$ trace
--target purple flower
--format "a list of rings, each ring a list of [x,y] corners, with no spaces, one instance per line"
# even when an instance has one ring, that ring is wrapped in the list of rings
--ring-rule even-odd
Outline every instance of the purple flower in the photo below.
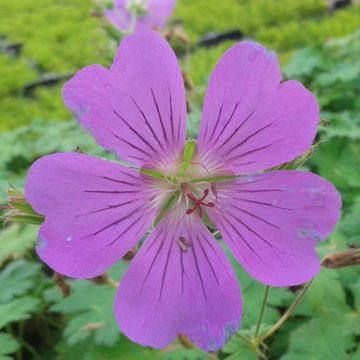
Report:
[[[105,10],[104,14],[110,23],[118,29],[119,31],[124,32],[142,31],[152,29],[161,29],[165,26],[166,20],[170,17],[174,10],[176,2],[175,0],[114,0],[114,8],[111,10]]]
[[[314,139],[319,119],[319,108],[314,96],[296,80],[283,82],[276,56],[257,43],[247,41],[239,43],[226,52],[212,73],[204,104],[201,127],[197,141],[185,144],[186,116],[185,92],[181,73],[174,53],[161,36],[154,32],[144,32],[125,37],[110,70],[98,65],[91,65],[81,70],[65,85],[63,93],[66,105],[72,110],[78,120],[95,138],[101,146],[116,153],[123,161],[134,164],[135,168],[76,153],[53,154],[40,159],[31,167],[26,186],[26,198],[38,213],[46,216],[39,234],[38,255],[55,271],[74,278],[91,278],[103,273],[139,242],[153,223],[158,223],[140,249],[121,282],[115,304],[116,319],[122,331],[135,342],[157,348],[165,347],[179,334],[185,334],[199,347],[208,351],[219,349],[239,327],[242,310],[241,293],[233,270],[222,249],[203,222],[211,221],[219,230],[225,242],[244,269],[257,280],[272,286],[286,286],[304,283],[318,273],[320,266],[315,247],[317,240],[326,240],[338,219],[342,201],[334,186],[317,175],[299,171],[262,171],[292,160],[307,150]]]

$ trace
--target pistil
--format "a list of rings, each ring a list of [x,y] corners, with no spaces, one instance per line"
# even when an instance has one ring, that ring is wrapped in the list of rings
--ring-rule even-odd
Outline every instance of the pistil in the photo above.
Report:
[[[212,202],[206,202],[204,201],[208,195],[210,190],[206,189],[203,191],[203,195],[201,198],[197,198],[195,194],[191,192],[186,192],[187,197],[193,201],[194,205],[192,208],[187,209],[186,214],[189,215],[193,213],[198,207],[199,211],[199,215],[201,219],[203,215],[202,206],[213,208],[216,205]]]

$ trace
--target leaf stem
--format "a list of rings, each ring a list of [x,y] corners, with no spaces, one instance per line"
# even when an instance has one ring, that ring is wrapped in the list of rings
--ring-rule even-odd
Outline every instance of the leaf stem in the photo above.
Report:
[[[239,333],[235,333],[235,335],[241,339],[241,340],[247,344],[250,344],[251,343],[250,339],[247,338],[238,332]]]
[[[260,310],[259,316],[257,321],[254,337],[257,337],[259,332],[262,320],[267,302],[270,286],[266,286],[262,303]]]
[[[311,281],[307,282],[292,304],[290,306],[285,312],[282,316],[272,327],[272,328],[260,337],[261,341],[263,341],[272,336],[275,332],[279,330],[282,326],[288,319],[301,301],[309,288],[313,280],[309,280]]]

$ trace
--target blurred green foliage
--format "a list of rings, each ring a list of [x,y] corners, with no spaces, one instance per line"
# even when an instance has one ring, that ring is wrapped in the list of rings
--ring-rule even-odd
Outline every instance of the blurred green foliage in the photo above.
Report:
[[[27,124],[34,119],[41,118],[49,121],[70,119],[70,115],[63,105],[61,97],[62,80],[50,87],[39,85],[29,94],[24,95],[25,87],[42,79],[45,74],[70,75],[86,65],[94,63],[100,63],[106,66],[111,63],[111,55],[116,45],[108,40],[105,29],[114,33],[114,29],[106,25],[101,13],[101,1],[83,0],[18,0],[14,1],[0,0],[1,23],[0,28],[0,132]],[[179,0],[174,17],[174,21],[181,21],[193,45],[202,36],[209,32],[215,32],[238,28],[246,37],[251,37],[278,51],[282,51],[281,58],[288,59],[288,51],[307,45],[320,44],[330,37],[343,35],[352,32],[360,26],[360,6],[356,6],[330,14],[327,10],[326,0],[241,0],[212,1],[206,0]],[[234,42],[229,42],[207,50],[196,49],[189,61],[190,74],[197,85],[203,88],[211,69],[226,48]],[[18,57],[3,50],[5,46],[19,43],[20,51]]]
[[[316,94],[321,105],[323,119],[331,124],[319,129],[318,140],[320,144],[306,167],[334,182],[344,197],[343,219],[329,240],[318,246],[320,256],[359,245],[360,185],[360,32],[353,32],[360,26],[360,6],[354,6],[329,14],[325,0],[228,0],[221,2],[214,0],[179,0],[173,20],[182,22],[194,49],[181,60],[183,67],[188,70],[195,85],[189,94],[191,107],[188,130],[191,136],[196,136],[198,123],[201,115],[201,101],[211,69],[223,53],[234,41],[228,41],[209,48],[195,48],[195,44],[205,33],[238,29],[247,37],[255,38],[278,51],[286,77],[299,79]],[[23,188],[27,170],[32,162],[42,155],[62,151],[72,151],[77,147],[90,154],[110,158],[114,156],[105,152],[73,121],[58,121],[72,118],[61,100],[61,81],[53,86],[39,86],[27,94],[26,87],[46,74],[68,75],[88,64],[97,62],[109,66],[114,47],[104,29],[98,6],[88,0],[0,0],[1,23],[0,32],[0,132],[0,200],[4,201],[8,183]],[[162,352],[137,346],[120,334],[113,317],[112,306],[115,290],[108,286],[86,281],[66,280],[71,288],[71,297],[64,298],[59,288],[52,280],[52,272],[38,259],[33,250],[38,228],[34,226],[7,225],[0,233],[0,359],[34,359],[137,360],[142,358],[152,360],[210,360],[212,356],[196,349],[185,349],[178,340]],[[355,360],[360,358],[360,271],[357,266],[338,270],[323,269],[294,315],[276,335],[269,340],[267,353],[271,359],[291,360],[320,359]],[[243,337],[253,333],[265,287],[249,277],[232,259],[243,291],[244,305],[242,328],[219,353],[219,359],[257,359],[254,348],[243,341]],[[276,322],[298,293],[298,289],[272,288],[261,327],[261,332]],[[129,264],[121,262],[108,272],[113,279],[119,279]],[[19,57],[5,50],[3,44],[22,43]],[[332,38],[351,34],[336,40]]]
[[[0,131],[10,128],[15,128],[28,123],[35,118],[58,119],[69,119],[69,113],[64,109],[61,98],[61,89],[59,85],[51,89],[38,87],[30,96],[24,97],[24,87],[49,73],[61,75],[73,73],[87,64],[99,62],[106,64],[108,42],[95,11],[95,7],[93,1],[75,0],[18,0],[14,1],[0,0],[0,12],[1,16],[0,29],[1,48],[0,61]],[[17,44],[21,47],[19,57],[4,50],[7,45]]]
[[[222,2],[202,0],[181,0],[174,17],[181,19],[192,43],[196,43],[200,37],[210,32],[225,31],[231,29],[239,29],[245,37],[254,39],[273,49],[278,52],[282,63],[287,62],[293,50],[304,46],[322,44],[330,38],[346,35],[360,28],[360,6],[354,6],[331,13],[327,9],[328,0],[304,0],[300,1],[292,0],[227,0]],[[211,70],[226,49],[235,42],[230,42],[208,49],[197,49],[188,61],[190,74],[195,83],[201,86],[206,82]]]

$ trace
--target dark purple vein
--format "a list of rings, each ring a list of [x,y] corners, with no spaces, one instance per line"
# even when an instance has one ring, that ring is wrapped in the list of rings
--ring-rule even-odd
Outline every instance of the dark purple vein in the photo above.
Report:
[[[164,245],[165,240],[163,239],[160,244],[152,261],[141,286],[141,290],[142,290],[147,279],[155,263],[155,262],[159,255]],[[152,241],[156,242],[156,241],[159,237],[159,233],[156,238]]]
[[[204,240],[209,246],[212,250],[215,255],[220,263],[221,263],[228,276],[231,278],[231,274],[230,276],[227,266],[224,264],[223,260],[220,255],[215,249],[213,245],[209,239],[207,238],[205,234],[202,234],[202,236]]]
[[[178,128],[178,132],[177,130],[178,134],[178,140],[180,137],[180,133],[181,119],[181,114],[179,115]]]
[[[269,242],[256,232],[253,229],[238,218],[228,211],[225,212],[240,224],[244,227],[250,232],[252,233],[264,242],[269,246],[272,248],[273,248],[273,245],[269,243]]]
[[[253,138],[255,136],[260,133],[264,130],[270,127],[275,122],[272,122],[259,129],[245,138],[244,140],[239,143],[235,145],[229,150],[226,152],[224,156],[226,156],[234,150],[238,148],[244,144],[249,140]]]
[[[241,158],[247,155],[254,153],[258,151],[263,150],[270,147],[277,142],[274,142],[267,145],[251,150],[241,154],[235,156],[227,159],[227,161],[230,161]]]
[[[141,199],[131,199],[133,200],[126,201],[126,202],[114,205],[109,205],[106,207],[89,212],[77,215],[75,216],[78,217],[84,216],[88,215],[104,211],[112,209],[120,208],[119,207],[127,205],[136,201],[143,200]]]
[[[222,144],[219,146],[218,146],[216,150],[220,150],[223,146],[231,140],[241,128],[246,122],[250,119],[254,112],[254,109],[244,120],[234,131],[228,138],[224,140]]]
[[[222,104],[219,110],[218,116],[214,127],[213,126],[213,130],[210,136],[210,139],[212,139],[216,131],[218,125],[221,118],[222,111],[223,107],[224,104]]]
[[[140,206],[139,208],[137,208],[123,217],[115,221],[114,222],[107,225],[99,230],[84,237],[85,238],[92,236],[97,235],[105,230],[110,228],[119,224],[125,220],[129,218],[134,214],[140,210]]]
[[[143,118],[148,128],[157,142],[161,148],[163,150],[164,150],[162,144],[158,138],[154,130],[151,126],[145,115],[144,111],[142,110],[136,102],[135,99],[130,96],[131,99],[139,111]]]
[[[199,244],[205,258],[212,272],[219,287],[220,287],[220,283],[214,268],[203,246],[201,241],[197,236],[196,238]]]
[[[147,152],[141,148],[137,146],[122,138],[116,134],[112,133],[113,136],[118,139],[125,143],[131,147],[139,151],[145,155],[149,157],[151,157],[151,155]]]
[[[222,129],[219,135],[217,136],[216,141],[217,142],[226,129],[233,117],[239,104],[240,103],[236,103],[234,108],[229,118]]]
[[[169,90],[169,100],[170,112],[170,116],[171,128],[172,140],[174,140],[174,123],[173,114],[172,99],[170,91],[170,88]]]
[[[94,193],[111,194],[124,194],[139,193],[139,191],[137,190],[102,190],[84,190],[85,193]]]
[[[115,111],[117,110],[113,110],[116,115],[126,124],[133,133],[137,135],[139,139],[140,139],[150,148],[155,152],[156,152],[156,150],[146,139],[131,126],[125,119],[121,117],[122,116]]]
[[[109,243],[109,246],[111,246],[119,239],[131,228],[143,218],[143,214],[142,214],[138,217],[123,230],[116,238]],[[133,238],[136,235],[132,235]],[[139,230],[138,228],[138,230],[137,233]]]
[[[114,182],[126,185],[133,186],[137,185],[139,184],[134,184],[134,182],[131,182],[123,180],[116,179],[106,176],[91,174],[92,175],[99,178],[111,181],[112,182]]]
[[[264,202],[253,200],[241,198],[234,197],[233,199],[241,201],[255,204],[272,207],[273,208],[292,211],[295,209],[283,207]]]
[[[179,246],[180,255],[180,259],[181,275],[181,282],[182,294],[184,291],[184,275],[185,273],[183,259],[183,251]]]
[[[194,259],[195,265],[197,270],[201,285],[203,293],[205,300],[207,299],[205,289],[203,279],[200,270],[199,266],[198,261],[195,250],[195,244],[194,242],[192,247],[191,245],[191,249]]]
[[[202,138],[205,139],[206,139],[206,137],[208,129],[208,121],[206,121],[204,134]]]
[[[161,284],[159,296],[159,300],[161,300],[163,288],[164,287],[165,279],[166,274],[170,257],[171,252],[174,241],[170,241],[170,244],[169,249],[166,256],[166,260],[165,264],[161,281]]]
[[[148,247],[145,252],[146,255],[149,252],[156,242],[155,239]],[[156,238],[157,240],[164,231],[161,227],[156,236]]]
[[[234,227],[232,223],[224,217],[223,219],[229,224],[232,228],[240,237],[245,243],[247,246],[253,253],[256,257],[266,264],[273,268],[273,267],[266,262],[250,245],[236,228],[237,227]],[[224,232],[225,232],[228,234],[229,238],[234,245],[235,247],[236,245],[236,244],[229,233],[226,228],[223,224],[221,224],[223,228]]]
[[[240,237],[250,250],[256,254],[255,250],[252,247],[245,239],[239,231],[228,219],[224,217],[223,220],[226,221],[236,234]],[[228,234],[229,238],[234,245],[236,246],[236,244],[232,237],[230,233],[228,232],[227,227],[222,224],[222,225],[224,232]]]
[[[284,190],[278,189],[240,189],[242,190],[237,190],[237,193],[252,193],[269,192],[281,192]]]
[[[160,110],[159,105],[157,102],[153,89],[150,89],[157,112],[159,119],[163,134],[165,140],[168,144],[168,140],[166,132],[163,121]]]
[[[230,205],[234,208],[241,212],[245,213],[246,214],[267,224],[277,229],[280,227],[270,222],[265,219],[262,218],[257,215],[252,213],[237,206],[232,203],[228,205]]]

